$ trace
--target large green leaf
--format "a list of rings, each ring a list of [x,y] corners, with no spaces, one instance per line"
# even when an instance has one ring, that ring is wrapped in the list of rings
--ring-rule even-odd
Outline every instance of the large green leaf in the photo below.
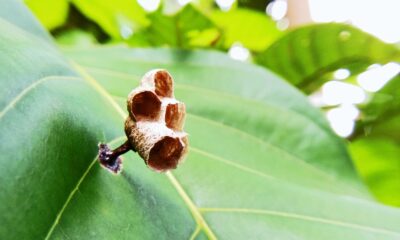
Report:
[[[313,91],[320,87],[325,80],[332,80],[323,78],[326,74],[339,68],[347,68],[354,74],[364,71],[366,67],[374,63],[386,63],[390,61],[400,61],[400,51],[393,45],[387,44],[372,36],[358,29],[345,24],[331,23],[306,26],[296,29],[286,35],[274,43],[264,52],[258,55],[256,59],[258,63],[274,71],[282,76],[288,81],[308,93]]]
[[[45,237],[55,239],[176,239],[199,238],[244,239],[248,238],[303,239],[398,239],[400,235],[400,210],[381,205],[369,199],[355,177],[342,142],[333,135],[318,112],[309,106],[304,96],[275,76],[257,67],[237,63],[218,53],[157,50],[135,50],[124,47],[110,47],[65,51],[73,62],[69,64],[48,42],[15,25],[13,21],[0,20],[0,40],[0,61],[4,70],[0,72],[1,105],[0,120],[0,163],[0,239],[36,239]],[[114,146],[123,141],[124,104],[125,94],[136,85],[141,74],[154,67],[167,67],[176,78],[177,97],[187,103],[189,114],[186,129],[190,135],[191,148],[187,160],[178,170],[165,174],[152,173],[134,153],[125,155],[123,173],[116,177],[98,166],[96,159],[98,141],[105,141]]]

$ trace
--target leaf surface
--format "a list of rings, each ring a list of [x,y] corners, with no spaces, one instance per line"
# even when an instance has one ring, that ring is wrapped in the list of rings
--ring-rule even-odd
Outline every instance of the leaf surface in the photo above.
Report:
[[[0,30],[9,34],[0,36],[0,61],[5,70],[0,72],[1,105],[0,120],[1,161],[0,176],[0,239],[130,239],[178,239],[199,238],[242,239],[246,238],[307,239],[398,239],[400,235],[400,211],[377,203],[370,199],[356,179],[343,143],[331,133],[321,115],[307,103],[306,98],[279,78],[260,68],[235,62],[219,53],[204,51],[137,50],[124,47],[110,47],[81,50],[66,50],[69,62],[49,43],[10,22],[0,20]],[[186,129],[190,136],[191,147],[188,158],[177,170],[166,174],[160,174],[150,171],[136,154],[130,153],[124,157],[124,169],[121,175],[115,176],[101,168],[96,162],[97,144],[100,140],[115,146],[124,141],[125,95],[135,86],[143,73],[154,67],[168,67],[176,80],[177,98],[187,102],[188,113]]]

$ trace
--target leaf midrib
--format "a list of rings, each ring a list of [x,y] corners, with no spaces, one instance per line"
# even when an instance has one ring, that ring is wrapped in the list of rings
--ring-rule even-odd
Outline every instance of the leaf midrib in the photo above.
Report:
[[[377,228],[364,225],[357,224],[346,222],[329,219],[325,219],[317,217],[310,216],[299,214],[287,212],[270,210],[262,209],[240,208],[228,208],[210,207],[205,208],[199,208],[199,211],[204,213],[208,212],[223,213],[234,213],[251,214],[255,214],[275,216],[300,220],[327,224],[344,227],[362,230],[365,231],[379,233],[383,234],[396,236],[400,236],[400,232],[396,232],[382,228]]]
[[[56,216],[56,218],[53,223],[48,232],[46,235],[45,240],[46,240],[50,239],[51,235],[58,224],[62,216],[62,215],[70,202],[73,198],[75,194],[79,189],[80,186],[90,171],[97,161],[97,156],[96,156],[89,165],[85,172],[84,172],[82,176],[78,181],[76,185],[68,196],[67,199]],[[121,140],[127,138],[124,136],[120,136],[110,141],[108,144],[112,144],[121,141]]]

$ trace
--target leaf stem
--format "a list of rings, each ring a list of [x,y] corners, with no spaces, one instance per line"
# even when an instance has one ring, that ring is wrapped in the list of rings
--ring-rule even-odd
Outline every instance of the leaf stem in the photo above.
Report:
[[[136,152],[136,150],[131,144],[128,139],[121,145],[115,149],[113,150],[110,149],[107,144],[103,144],[101,142],[99,145],[99,151],[98,158],[101,165],[105,168],[109,170],[114,173],[119,173],[121,170],[122,160],[119,156],[131,150]]]

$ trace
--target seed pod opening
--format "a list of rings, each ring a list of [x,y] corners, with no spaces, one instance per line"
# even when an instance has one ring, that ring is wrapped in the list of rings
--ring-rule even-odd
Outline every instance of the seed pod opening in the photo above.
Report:
[[[180,131],[182,130],[185,118],[185,114],[186,110],[185,109],[185,105],[182,103],[176,103],[174,104],[168,104],[166,108],[165,114],[165,118],[166,126],[169,128]]]
[[[162,69],[156,69],[151,71],[150,71],[144,75],[144,76],[141,80],[141,87],[148,90],[154,91],[159,97],[174,98],[173,91],[173,79],[172,77],[166,70]]]
[[[128,110],[130,113],[131,117],[137,121],[146,120],[156,120],[159,118],[161,107],[161,101],[157,96],[156,94],[150,91],[143,91],[136,94],[131,98],[128,99]]]
[[[155,86],[155,93],[160,96],[165,97],[173,97],[173,81],[171,76],[167,71],[161,70],[159,71],[157,71],[154,76]]]
[[[178,164],[185,147],[179,138],[174,138],[167,136],[165,136],[153,146],[149,154],[149,157],[147,161],[149,167],[159,171],[163,171],[167,169],[175,169]]]

